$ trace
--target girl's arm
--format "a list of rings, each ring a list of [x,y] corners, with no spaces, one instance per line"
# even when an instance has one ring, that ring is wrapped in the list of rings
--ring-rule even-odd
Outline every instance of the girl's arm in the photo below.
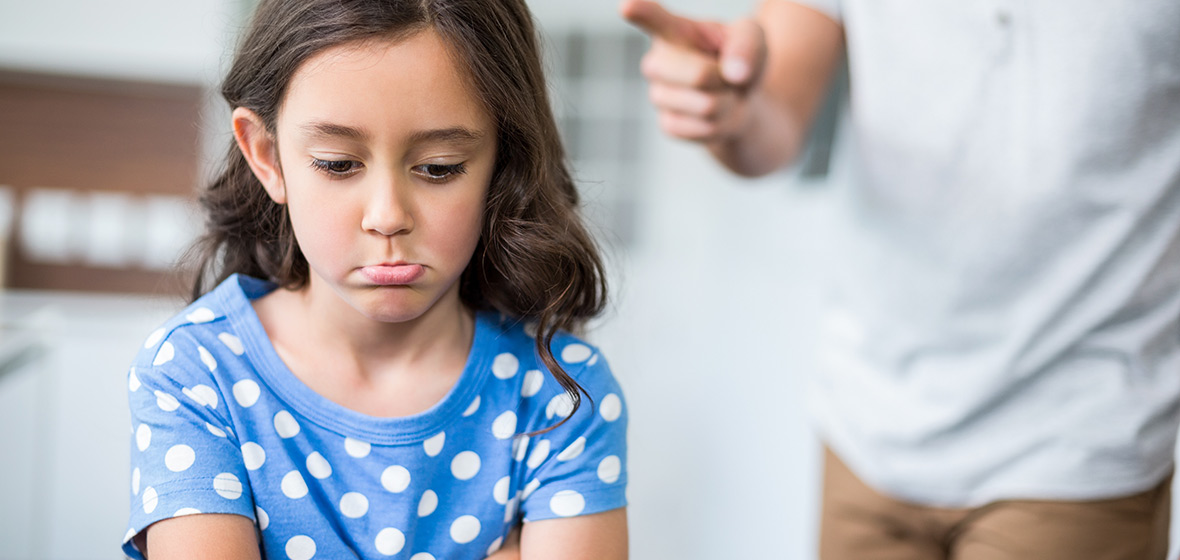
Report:
[[[136,538],[138,546],[148,560],[178,560],[215,558],[230,560],[260,560],[261,556],[253,521],[245,517],[232,514],[198,514],[165,519],[151,525]]]
[[[511,534],[503,548],[487,560],[626,560],[628,556],[628,539],[626,513],[625,507],[605,512],[569,518],[549,519],[525,523],[520,533],[518,544]]]

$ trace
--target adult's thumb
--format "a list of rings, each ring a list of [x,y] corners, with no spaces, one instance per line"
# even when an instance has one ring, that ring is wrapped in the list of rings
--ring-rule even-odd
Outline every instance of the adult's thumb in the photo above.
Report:
[[[731,85],[740,86],[749,85],[757,79],[765,65],[766,53],[766,45],[765,36],[761,26],[752,19],[742,19],[734,22],[727,26],[720,51],[721,75]]]

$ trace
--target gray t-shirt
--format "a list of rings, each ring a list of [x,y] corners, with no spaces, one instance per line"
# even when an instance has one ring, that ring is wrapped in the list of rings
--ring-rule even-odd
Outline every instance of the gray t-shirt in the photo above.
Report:
[[[865,482],[893,496],[933,505],[968,506],[1006,498],[1093,499],[1135,493],[1157,484],[1171,469],[1180,410],[1180,2],[1175,0],[1103,1],[814,0],[817,7],[842,21],[847,35],[850,76],[850,186],[838,236],[833,304],[825,318],[813,402],[823,437]]]

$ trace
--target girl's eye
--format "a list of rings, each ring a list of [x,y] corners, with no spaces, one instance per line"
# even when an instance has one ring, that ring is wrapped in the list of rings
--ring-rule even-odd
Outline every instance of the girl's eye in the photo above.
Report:
[[[414,168],[415,172],[426,179],[433,182],[442,182],[447,180],[456,175],[464,174],[466,171],[465,165],[461,163],[459,164],[427,164],[418,166]]]
[[[351,160],[322,160],[317,158],[313,158],[311,164],[315,168],[324,172],[330,175],[343,176],[350,175],[360,170],[361,165],[359,162]]]

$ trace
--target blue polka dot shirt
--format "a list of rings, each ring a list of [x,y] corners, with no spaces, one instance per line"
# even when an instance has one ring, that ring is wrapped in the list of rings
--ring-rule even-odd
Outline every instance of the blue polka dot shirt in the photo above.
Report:
[[[335,404],[300,382],[280,360],[249,303],[275,286],[236,274],[150,335],[127,376],[131,417],[131,513],[122,551],[132,558],[143,558],[131,541],[140,530],[161,519],[204,513],[238,514],[254,520],[264,558],[402,558],[412,560],[482,558],[498,549],[511,527],[521,522],[596,513],[625,506],[627,412],[619,386],[597,349],[564,332],[554,338],[552,348],[563,366],[591,395],[564,425],[533,437],[525,435],[552,426],[570,414],[571,400],[535,355],[532,336],[522,324],[493,313],[477,313],[473,346],[460,379],[442,400],[421,414],[396,418],[371,417]]]

